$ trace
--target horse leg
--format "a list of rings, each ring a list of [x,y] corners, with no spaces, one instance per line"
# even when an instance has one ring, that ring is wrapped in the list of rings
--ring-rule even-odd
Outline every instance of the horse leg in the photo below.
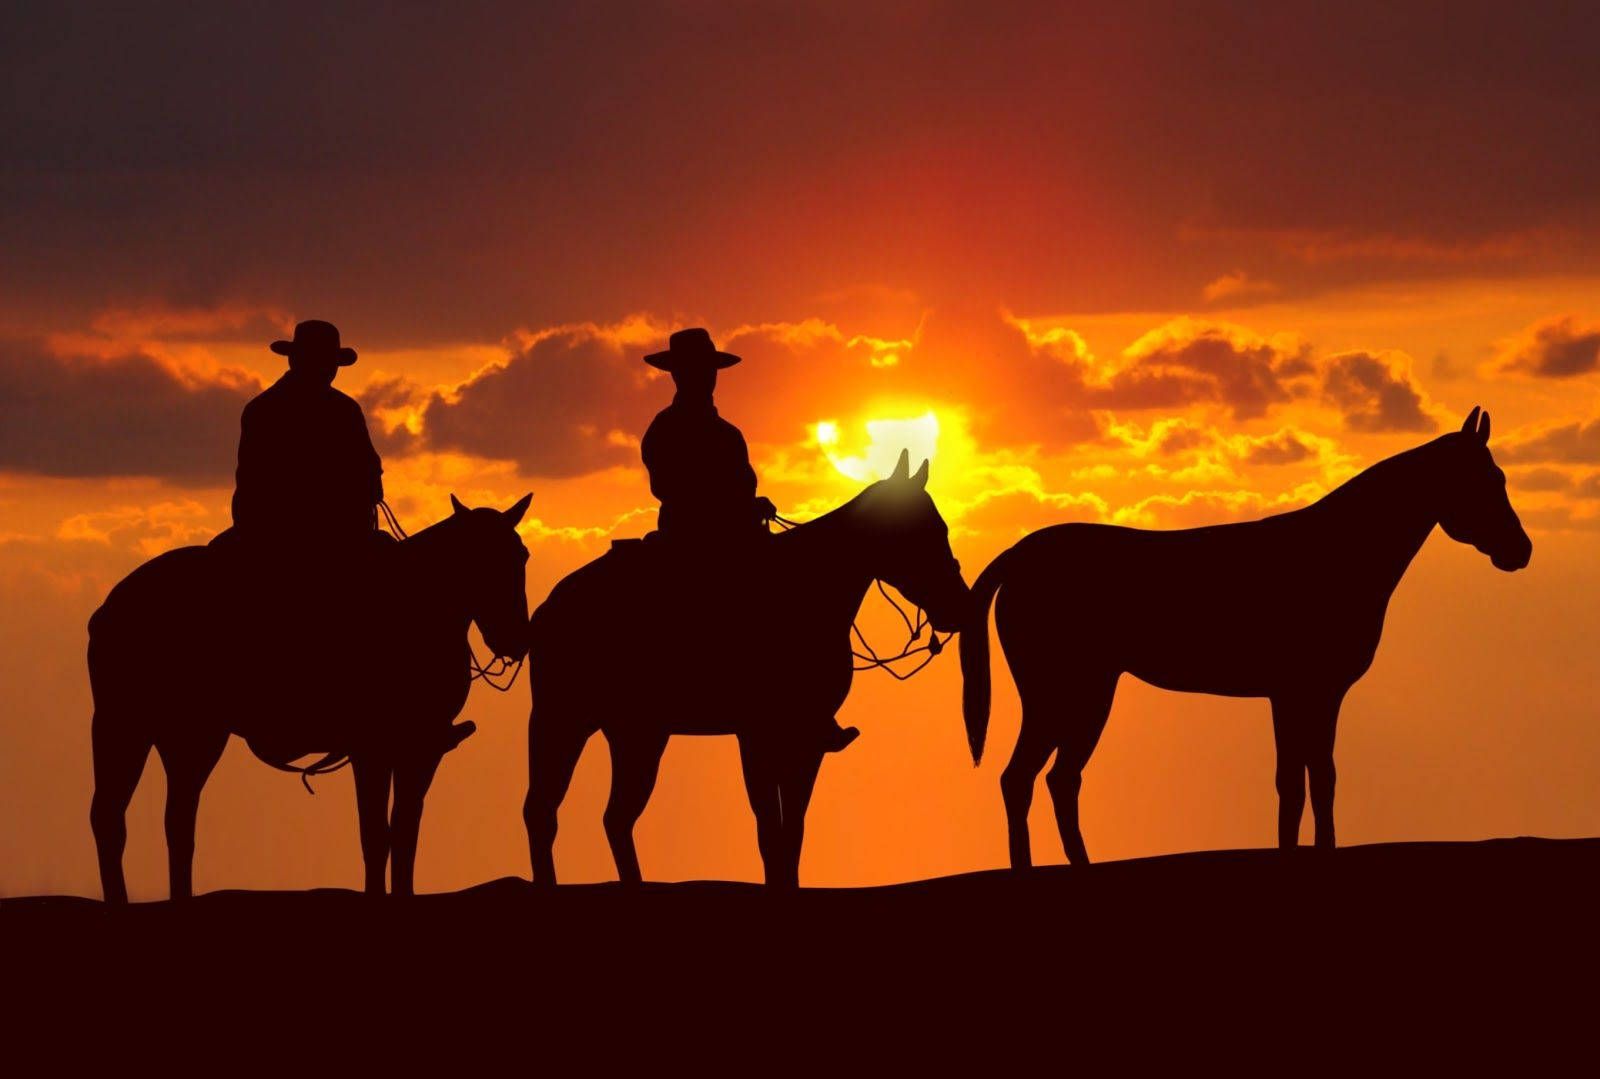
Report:
[[[173,900],[186,899],[192,895],[192,867],[196,824],[200,795],[205,784],[226,748],[228,731],[219,730],[201,730],[193,737],[159,741],[156,747],[167,776],[167,790],[164,822],[169,864],[169,895]]]
[[[1316,848],[1329,851],[1335,847],[1334,796],[1336,773],[1334,762],[1334,748],[1337,720],[1343,696],[1342,692],[1327,699],[1319,700],[1308,712],[1304,743],[1315,829],[1314,842]]]
[[[1275,785],[1279,797],[1278,844],[1280,849],[1291,850],[1298,847],[1300,826],[1306,797],[1306,771],[1307,757],[1305,753],[1307,712],[1302,701],[1274,696],[1271,700],[1276,753]]]
[[[806,816],[822,761],[822,754],[812,751],[803,751],[783,769],[779,784],[779,803],[782,824],[781,877],[769,882],[789,888],[798,888]]]
[[[613,854],[620,882],[626,884],[639,884],[642,878],[633,837],[633,828],[648,802],[656,782],[660,761],[666,747],[667,736],[654,734],[633,739],[622,736],[611,742],[612,776],[610,796],[603,817],[603,825]]]
[[[357,755],[352,758],[359,820],[360,839],[365,869],[365,890],[367,894],[380,896],[386,894],[386,874],[390,845],[389,806],[393,768],[387,760],[367,755]]]
[[[553,846],[558,826],[558,809],[566,794],[572,775],[589,735],[563,723],[560,719],[546,720],[550,710],[541,713],[536,707],[534,719],[530,721],[529,748],[529,785],[522,810],[528,837],[533,884],[556,884]]]
[[[108,718],[103,710],[97,710],[92,723],[92,749],[95,786],[90,811],[90,822],[96,845],[105,903],[117,905],[126,904],[128,899],[122,861],[126,838],[125,812],[143,771],[152,743],[112,728],[118,721]]]
[[[391,891],[393,895],[408,896],[414,894],[414,867],[424,801],[442,757],[438,754],[426,753],[400,761],[394,771],[394,789],[393,808],[389,828]]]
[[[1000,784],[1006,811],[1011,868],[1022,871],[1032,866],[1028,818],[1036,779],[1058,741],[1057,732],[1049,725],[1054,712],[1041,707],[1024,692],[1021,729],[1010,761],[1002,773]]]
[[[758,847],[764,865],[764,879],[769,883],[778,883],[784,876],[783,816],[781,808],[780,791],[771,760],[771,747],[763,742],[741,736],[739,740],[742,773],[748,797],[756,819]]]
[[[1079,798],[1083,771],[1105,727],[1114,697],[1118,676],[1114,675],[1102,682],[1087,685],[1074,698],[1073,703],[1066,713],[1055,762],[1046,778],[1064,850],[1070,865],[1088,865],[1089,860],[1079,824]]]

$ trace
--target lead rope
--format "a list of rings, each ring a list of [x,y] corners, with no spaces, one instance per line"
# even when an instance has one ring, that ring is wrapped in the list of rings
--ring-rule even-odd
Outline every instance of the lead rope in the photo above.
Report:
[[[953,637],[953,633],[947,635],[941,640],[937,631],[932,629],[924,611],[917,606],[915,622],[879,579],[874,581],[879,592],[900,617],[907,629],[908,640],[899,653],[891,656],[880,656],[867,640],[856,622],[852,621],[851,632],[863,651],[858,651],[852,645],[853,671],[882,669],[899,681],[906,681],[927,666]],[[924,658],[908,671],[897,670],[892,664],[925,652]],[[784,531],[798,527],[798,523],[775,513],[770,519]],[[928,641],[919,644],[923,629],[928,629]]]

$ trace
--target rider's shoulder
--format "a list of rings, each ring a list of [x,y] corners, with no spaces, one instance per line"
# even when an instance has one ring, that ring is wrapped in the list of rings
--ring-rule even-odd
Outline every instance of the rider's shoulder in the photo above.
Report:
[[[357,400],[341,391],[331,386],[327,388],[331,394],[331,398],[338,408],[357,417],[364,417],[363,409]]]

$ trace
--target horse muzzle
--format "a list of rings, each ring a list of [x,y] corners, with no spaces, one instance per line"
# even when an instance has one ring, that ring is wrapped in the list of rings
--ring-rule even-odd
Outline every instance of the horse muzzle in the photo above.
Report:
[[[1531,562],[1532,540],[1523,535],[1520,542],[1509,548],[1488,553],[1492,563],[1497,569],[1508,572],[1513,572],[1524,568]]]

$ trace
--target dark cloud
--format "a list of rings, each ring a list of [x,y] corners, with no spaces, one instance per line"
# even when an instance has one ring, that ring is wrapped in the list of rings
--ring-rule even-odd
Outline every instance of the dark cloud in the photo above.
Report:
[[[1223,407],[1237,420],[1260,418],[1276,406],[1324,393],[1344,410],[1348,427],[1365,431],[1432,431],[1420,392],[1399,356],[1348,353],[1321,360],[1294,334],[1263,336],[1240,326],[1178,318],[1134,341],[1110,370],[1089,353],[1081,338],[1064,330],[1033,331],[989,306],[952,304],[931,308],[904,340],[858,336],[817,318],[741,326],[714,334],[721,346],[742,356],[743,363],[721,374],[718,404],[754,444],[785,445],[804,440],[818,421],[904,414],[906,408],[959,407],[984,445],[1065,447],[1104,439],[1096,411],[1134,412],[1209,404]],[[584,324],[542,332],[504,364],[490,367],[459,386],[426,391],[402,380],[383,380],[368,387],[361,401],[380,418],[373,426],[381,451],[392,454],[417,449],[452,450],[516,462],[526,475],[565,477],[637,461],[637,443],[654,412],[670,401],[672,385],[641,362],[642,355],[662,345],[668,326],[641,317],[611,328]],[[1292,464],[1321,455],[1318,441],[1291,428],[1229,450],[1248,464]],[[1174,419],[1134,437],[1165,457],[1215,444],[1215,430]],[[386,410],[421,410],[421,434],[415,436]]]
[[[671,399],[671,383],[664,378],[653,378],[640,356],[663,346],[664,334],[650,341],[623,340],[614,333],[586,326],[547,332],[513,355],[507,363],[484,370],[449,394],[434,392],[423,413],[423,436],[426,447],[515,461],[524,474],[566,478],[638,460],[637,442],[654,413]]]
[[[54,476],[158,476],[188,485],[229,484],[235,464],[240,412],[261,386],[243,374],[209,381],[186,381],[147,355],[131,354],[109,359],[54,356],[34,341],[0,342],[0,469]]]
[[[1209,445],[1215,441],[1215,433],[1207,429],[1189,423],[1169,424],[1156,434],[1155,442],[1158,453],[1168,456]]]
[[[1600,326],[1580,327],[1574,317],[1566,316],[1551,319],[1534,325],[1517,338],[1506,342],[1494,364],[1501,370],[1516,371],[1544,377],[1563,378],[1600,369]]]
[[[1575,493],[1578,497],[1588,499],[1600,499],[1600,473],[1591,473],[1578,483]]]
[[[1270,436],[1249,440],[1239,458],[1246,464],[1263,465],[1285,465],[1298,463],[1319,456],[1319,449],[1294,430],[1286,428]]]
[[[1123,354],[1131,362],[1114,374],[1106,385],[1087,387],[1087,399],[1099,408],[1170,408],[1200,402],[1213,402],[1227,405],[1236,420],[1262,417],[1271,406],[1289,401],[1300,392],[1294,381],[1311,373],[1308,345],[1290,338],[1268,340],[1236,327],[1181,318],[1141,338]]]
[[[1293,296],[1344,279],[1494,268],[1551,271],[1556,257],[1591,266],[1600,140],[1573,137],[1594,125],[1592,15],[1583,4],[1416,3],[1125,5],[1094,12],[1056,3],[837,5],[593,4],[321,4],[290,0],[272,5],[143,4],[83,12],[68,4],[26,5],[0,38],[0,270],[18,311],[77,301],[90,311],[132,294],[188,303],[238,295],[270,298],[291,310],[339,312],[372,345],[496,339],[510,327],[649,310],[698,312],[715,321],[857,286],[989,293],[1026,310],[1178,307],[1222,272],[1244,267]],[[1579,231],[1557,252],[1499,240]]]
[[[1345,425],[1351,430],[1367,432],[1431,432],[1437,428],[1437,421],[1425,411],[1422,393],[1403,360],[1397,354],[1354,351],[1328,356],[1323,363],[1323,387],[1325,395],[1343,411]]]
[[[1600,417],[1583,420],[1573,420],[1521,429],[1494,441],[1493,450],[1496,459],[1508,463],[1600,464]]]
[[[428,389],[402,376],[378,377],[367,384],[355,398],[366,416],[370,433],[375,447],[382,457],[400,456],[418,447],[420,440],[402,421],[387,422],[383,413],[389,410],[424,407],[429,395]]]

